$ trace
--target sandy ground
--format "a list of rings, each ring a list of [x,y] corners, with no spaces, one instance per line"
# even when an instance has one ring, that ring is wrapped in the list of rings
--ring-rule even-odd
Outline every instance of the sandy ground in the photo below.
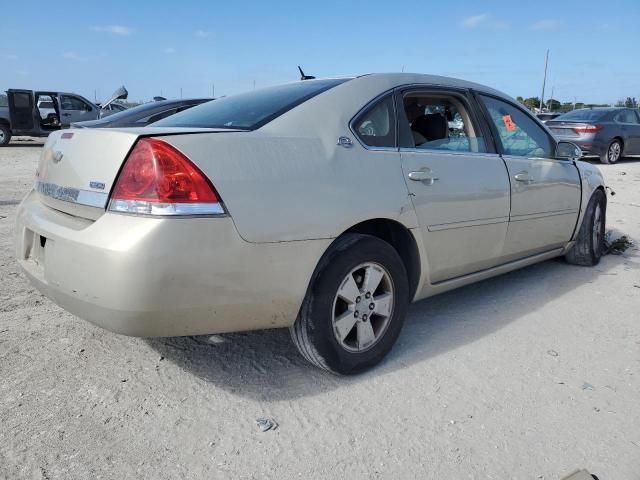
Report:
[[[307,366],[290,343],[287,331],[152,340],[129,338],[108,333],[68,314],[37,293],[27,283],[13,257],[13,230],[17,202],[29,190],[40,147],[15,145],[0,151],[0,479],[179,478],[310,478],[557,479],[582,466],[604,479],[636,479],[640,478],[640,252],[634,246],[621,256],[607,256],[597,268],[573,267],[557,259],[414,304],[395,350],[379,368],[354,378],[338,378]],[[608,229],[640,240],[640,161],[627,161],[603,168],[607,181],[618,193],[609,203]],[[276,431],[261,432],[256,425],[256,417],[273,417],[280,425]]]

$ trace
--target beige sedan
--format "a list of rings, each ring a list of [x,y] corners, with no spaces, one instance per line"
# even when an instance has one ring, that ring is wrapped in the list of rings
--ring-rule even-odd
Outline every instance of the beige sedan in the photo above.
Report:
[[[306,80],[227,97],[196,107],[141,129],[73,129],[52,133],[44,147],[34,187],[19,207],[16,234],[17,258],[34,285],[55,302],[80,317],[115,332],[135,336],[173,336],[288,327],[299,350],[311,363],[336,373],[354,373],[376,364],[388,353],[400,332],[408,303],[482,279],[562,255],[571,263],[595,265],[603,249],[606,199],[602,177],[597,168],[579,161],[580,150],[570,143],[556,143],[549,131],[516,101],[490,88],[454,79],[415,74],[377,74],[351,78]]]

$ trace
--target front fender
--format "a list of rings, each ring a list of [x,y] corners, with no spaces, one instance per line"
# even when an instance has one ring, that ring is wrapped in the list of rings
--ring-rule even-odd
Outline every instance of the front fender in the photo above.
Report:
[[[606,194],[604,178],[600,170],[595,166],[590,163],[582,161],[576,161],[575,164],[580,173],[582,192],[580,213],[572,239],[574,241],[579,232],[590,198],[597,189],[602,189]]]

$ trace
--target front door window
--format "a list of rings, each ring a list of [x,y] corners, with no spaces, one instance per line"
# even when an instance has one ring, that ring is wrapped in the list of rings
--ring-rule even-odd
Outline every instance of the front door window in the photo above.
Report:
[[[498,133],[505,155],[519,156],[533,158],[554,158],[554,144],[550,137],[536,121],[520,109],[506,102],[492,97],[481,95],[481,99],[488,111],[490,118]]]

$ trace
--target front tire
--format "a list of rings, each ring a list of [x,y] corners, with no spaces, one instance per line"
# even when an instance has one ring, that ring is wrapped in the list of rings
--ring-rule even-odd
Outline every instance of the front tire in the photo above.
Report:
[[[4,124],[0,124],[0,147],[8,145],[11,139],[11,132],[8,126]]]
[[[577,237],[576,242],[569,252],[565,256],[566,260],[572,264],[588,266],[593,266],[598,264],[603,254],[605,241],[606,209],[605,195],[602,190],[596,190],[590,200]]]
[[[614,139],[609,145],[605,152],[601,153],[600,159],[601,163],[606,164],[613,164],[617,162],[622,156],[623,150],[623,146],[622,142],[618,139]]]
[[[399,334],[403,323],[409,298],[408,276],[401,258],[391,245],[373,236],[356,234],[347,234],[335,241],[318,266],[317,273],[309,288],[296,322],[290,329],[294,344],[308,361],[318,367],[337,374],[352,374],[360,372],[379,363],[391,349]]]

